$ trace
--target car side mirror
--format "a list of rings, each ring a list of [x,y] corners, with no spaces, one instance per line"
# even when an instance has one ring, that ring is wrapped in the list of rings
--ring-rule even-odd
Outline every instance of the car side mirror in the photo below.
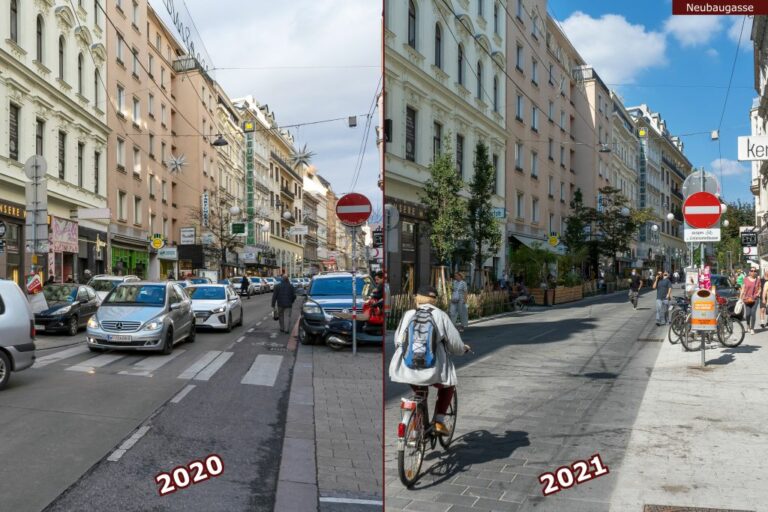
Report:
[[[180,308],[182,304],[181,302],[175,302],[177,303],[172,303],[170,306],[170,310],[175,310]]]

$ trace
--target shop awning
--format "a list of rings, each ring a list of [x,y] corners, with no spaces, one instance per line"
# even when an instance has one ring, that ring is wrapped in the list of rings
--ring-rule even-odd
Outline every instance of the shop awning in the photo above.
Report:
[[[555,247],[551,246],[546,240],[515,234],[510,235],[518,240],[522,244],[530,248],[538,247],[538,248],[547,250],[552,253],[560,255],[565,254],[565,246],[561,243]]]

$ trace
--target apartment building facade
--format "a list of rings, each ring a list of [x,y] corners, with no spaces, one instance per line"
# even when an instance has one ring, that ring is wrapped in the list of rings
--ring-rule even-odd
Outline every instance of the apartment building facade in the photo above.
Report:
[[[753,100],[750,112],[751,135],[765,135],[768,131],[766,127],[768,120],[768,16],[754,16],[751,36],[754,57],[753,62],[754,86],[757,96]],[[768,161],[752,161],[751,166],[752,177],[751,190],[755,198],[755,226],[759,229],[758,242],[758,250],[761,268],[764,269],[768,268],[768,233],[765,228],[768,223]]]
[[[107,220],[78,218],[77,210],[107,207],[106,161],[108,130],[103,82],[107,74],[106,24],[97,2],[80,3],[73,12],[71,3],[64,0],[29,1],[25,0],[5,0],[0,5],[0,118],[0,218],[7,228],[0,253],[0,278],[11,279],[22,285],[31,268],[32,241],[25,238],[24,230],[26,207],[24,163],[33,155],[42,155],[47,163],[48,239],[40,241],[35,249],[39,256],[37,268],[46,277],[53,274],[58,282],[70,275],[81,279],[85,269],[101,273],[108,268],[106,249]]]
[[[506,27],[505,4],[499,1],[461,2],[447,3],[436,0],[387,2],[385,8],[386,91],[384,101],[385,114],[392,128],[384,159],[386,203],[396,207],[401,218],[396,232],[400,249],[388,254],[389,281],[393,293],[404,291],[413,292],[422,284],[429,283],[433,258],[429,236],[430,228],[419,195],[430,176],[428,168],[435,155],[443,151],[446,139],[450,142],[450,152],[455,155],[457,170],[467,184],[472,179],[473,155],[477,143],[483,142],[497,171],[492,202],[503,229],[505,215],[504,211],[506,143],[505,107]],[[484,263],[494,277],[501,275],[505,266],[504,248]],[[465,261],[462,267],[471,268],[472,263]]]

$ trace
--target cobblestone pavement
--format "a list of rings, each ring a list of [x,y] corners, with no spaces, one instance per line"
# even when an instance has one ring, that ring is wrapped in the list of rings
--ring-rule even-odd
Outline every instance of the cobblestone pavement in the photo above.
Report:
[[[459,412],[455,442],[447,452],[439,449],[428,453],[422,467],[423,475],[411,490],[404,488],[397,477],[395,436],[399,415],[399,396],[408,393],[406,387],[388,382],[385,399],[386,435],[385,478],[386,510],[457,512],[476,511],[574,511],[597,512],[609,510],[611,496],[643,395],[661,344],[655,340],[661,340],[653,323],[652,296],[642,295],[640,309],[634,312],[623,293],[552,308],[542,308],[475,324],[464,333],[465,342],[471,344],[475,353],[455,359],[458,369]],[[610,473],[544,498],[538,475],[599,453]],[[389,338],[386,349],[388,362],[393,350]]]

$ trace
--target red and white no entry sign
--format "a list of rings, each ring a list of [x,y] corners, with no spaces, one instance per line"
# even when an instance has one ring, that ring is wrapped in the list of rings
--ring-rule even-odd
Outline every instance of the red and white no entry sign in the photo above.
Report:
[[[365,223],[372,213],[372,207],[371,203],[367,197],[361,194],[355,193],[351,193],[343,196],[338,200],[336,207],[336,212],[337,216],[342,223],[348,226],[359,226]]]
[[[705,229],[714,226],[719,221],[721,214],[721,204],[719,199],[715,195],[708,192],[698,192],[688,196],[683,205],[683,212],[686,222],[693,228]]]

